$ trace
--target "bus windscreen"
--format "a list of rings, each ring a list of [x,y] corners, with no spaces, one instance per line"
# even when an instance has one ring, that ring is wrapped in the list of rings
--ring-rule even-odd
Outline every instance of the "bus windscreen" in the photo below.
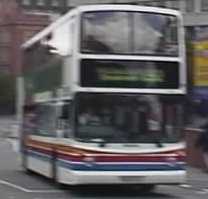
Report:
[[[152,143],[156,142],[173,143],[179,141],[181,137],[182,128],[181,123],[181,100],[170,101],[169,98],[156,95],[143,95],[111,94],[78,93],[76,97],[76,130],[75,137],[89,142],[98,139],[102,139],[110,143]]]

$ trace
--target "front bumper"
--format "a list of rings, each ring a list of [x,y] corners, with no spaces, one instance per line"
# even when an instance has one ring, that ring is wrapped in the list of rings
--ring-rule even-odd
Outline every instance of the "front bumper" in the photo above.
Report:
[[[64,184],[76,185],[87,184],[180,184],[185,182],[186,180],[186,172],[185,170],[173,171],[158,171],[136,172],[112,172],[106,171],[102,172],[98,171],[75,171],[63,168],[59,168],[57,174],[57,181]]]

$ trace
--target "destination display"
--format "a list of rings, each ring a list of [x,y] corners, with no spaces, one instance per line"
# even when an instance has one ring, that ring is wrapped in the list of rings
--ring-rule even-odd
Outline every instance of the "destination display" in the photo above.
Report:
[[[156,61],[146,61],[112,60],[103,60],[85,59],[81,60],[80,71],[81,81],[80,83],[82,87],[94,87],[117,88],[140,88],[175,89],[179,88],[179,66],[178,62]]]

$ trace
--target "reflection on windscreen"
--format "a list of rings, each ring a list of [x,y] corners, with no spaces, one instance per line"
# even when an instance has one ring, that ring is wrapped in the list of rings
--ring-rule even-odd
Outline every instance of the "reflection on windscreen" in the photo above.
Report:
[[[160,99],[159,96],[148,95],[142,96],[129,96],[125,95],[121,96],[115,95],[93,94],[80,94],[77,98],[77,126],[76,137],[83,140],[93,141],[94,140],[99,139],[114,143],[138,143],[175,142],[179,140],[181,129],[181,123],[175,118],[181,118],[177,115],[181,113],[181,105],[175,103],[165,105]]]
[[[103,53],[138,54],[163,55],[176,56],[178,51],[177,30],[177,20],[175,16],[140,12],[109,11],[104,11],[100,12],[87,12],[83,14],[82,19],[82,52],[89,53]]]

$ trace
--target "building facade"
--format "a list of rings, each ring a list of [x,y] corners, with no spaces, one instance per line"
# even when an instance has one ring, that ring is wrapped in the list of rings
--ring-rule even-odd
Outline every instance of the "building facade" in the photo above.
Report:
[[[0,71],[3,72],[10,73],[15,75],[19,72],[21,65],[21,52],[20,47],[23,42],[34,34],[39,31],[49,23],[49,19],[47,15],[39,14],[34,14],[27,12],[19,6],[15,0],[1,0],[0,3],[0,49],[1,53],[0,54]]]
[[[134,4],[152,6],[157,6],[170,8],[180,10],[183,14],[184,12],[185,21],[185,25],[189,26],[194,25],[207,25],[208,7],[208,1],[206,0],[16,0],[21,7],[28,11],[33,11],[54,12],[63,13],[70,9],[70,8],[75,7],[79,5],[102,4],[113,3],[120,4],[118,3],[127,4],[127,3]]]
[[[40,14],[39,15],[26,12],[19,6],[15,0],[1,0],[0,3],[0,115],[10,114],[14,114],[15,110],[15,87],[16,83],[15,76],[20,73],[22,64],[21,44],[30,37],[34,34],[39,31],[49,23],[48,16]]]

